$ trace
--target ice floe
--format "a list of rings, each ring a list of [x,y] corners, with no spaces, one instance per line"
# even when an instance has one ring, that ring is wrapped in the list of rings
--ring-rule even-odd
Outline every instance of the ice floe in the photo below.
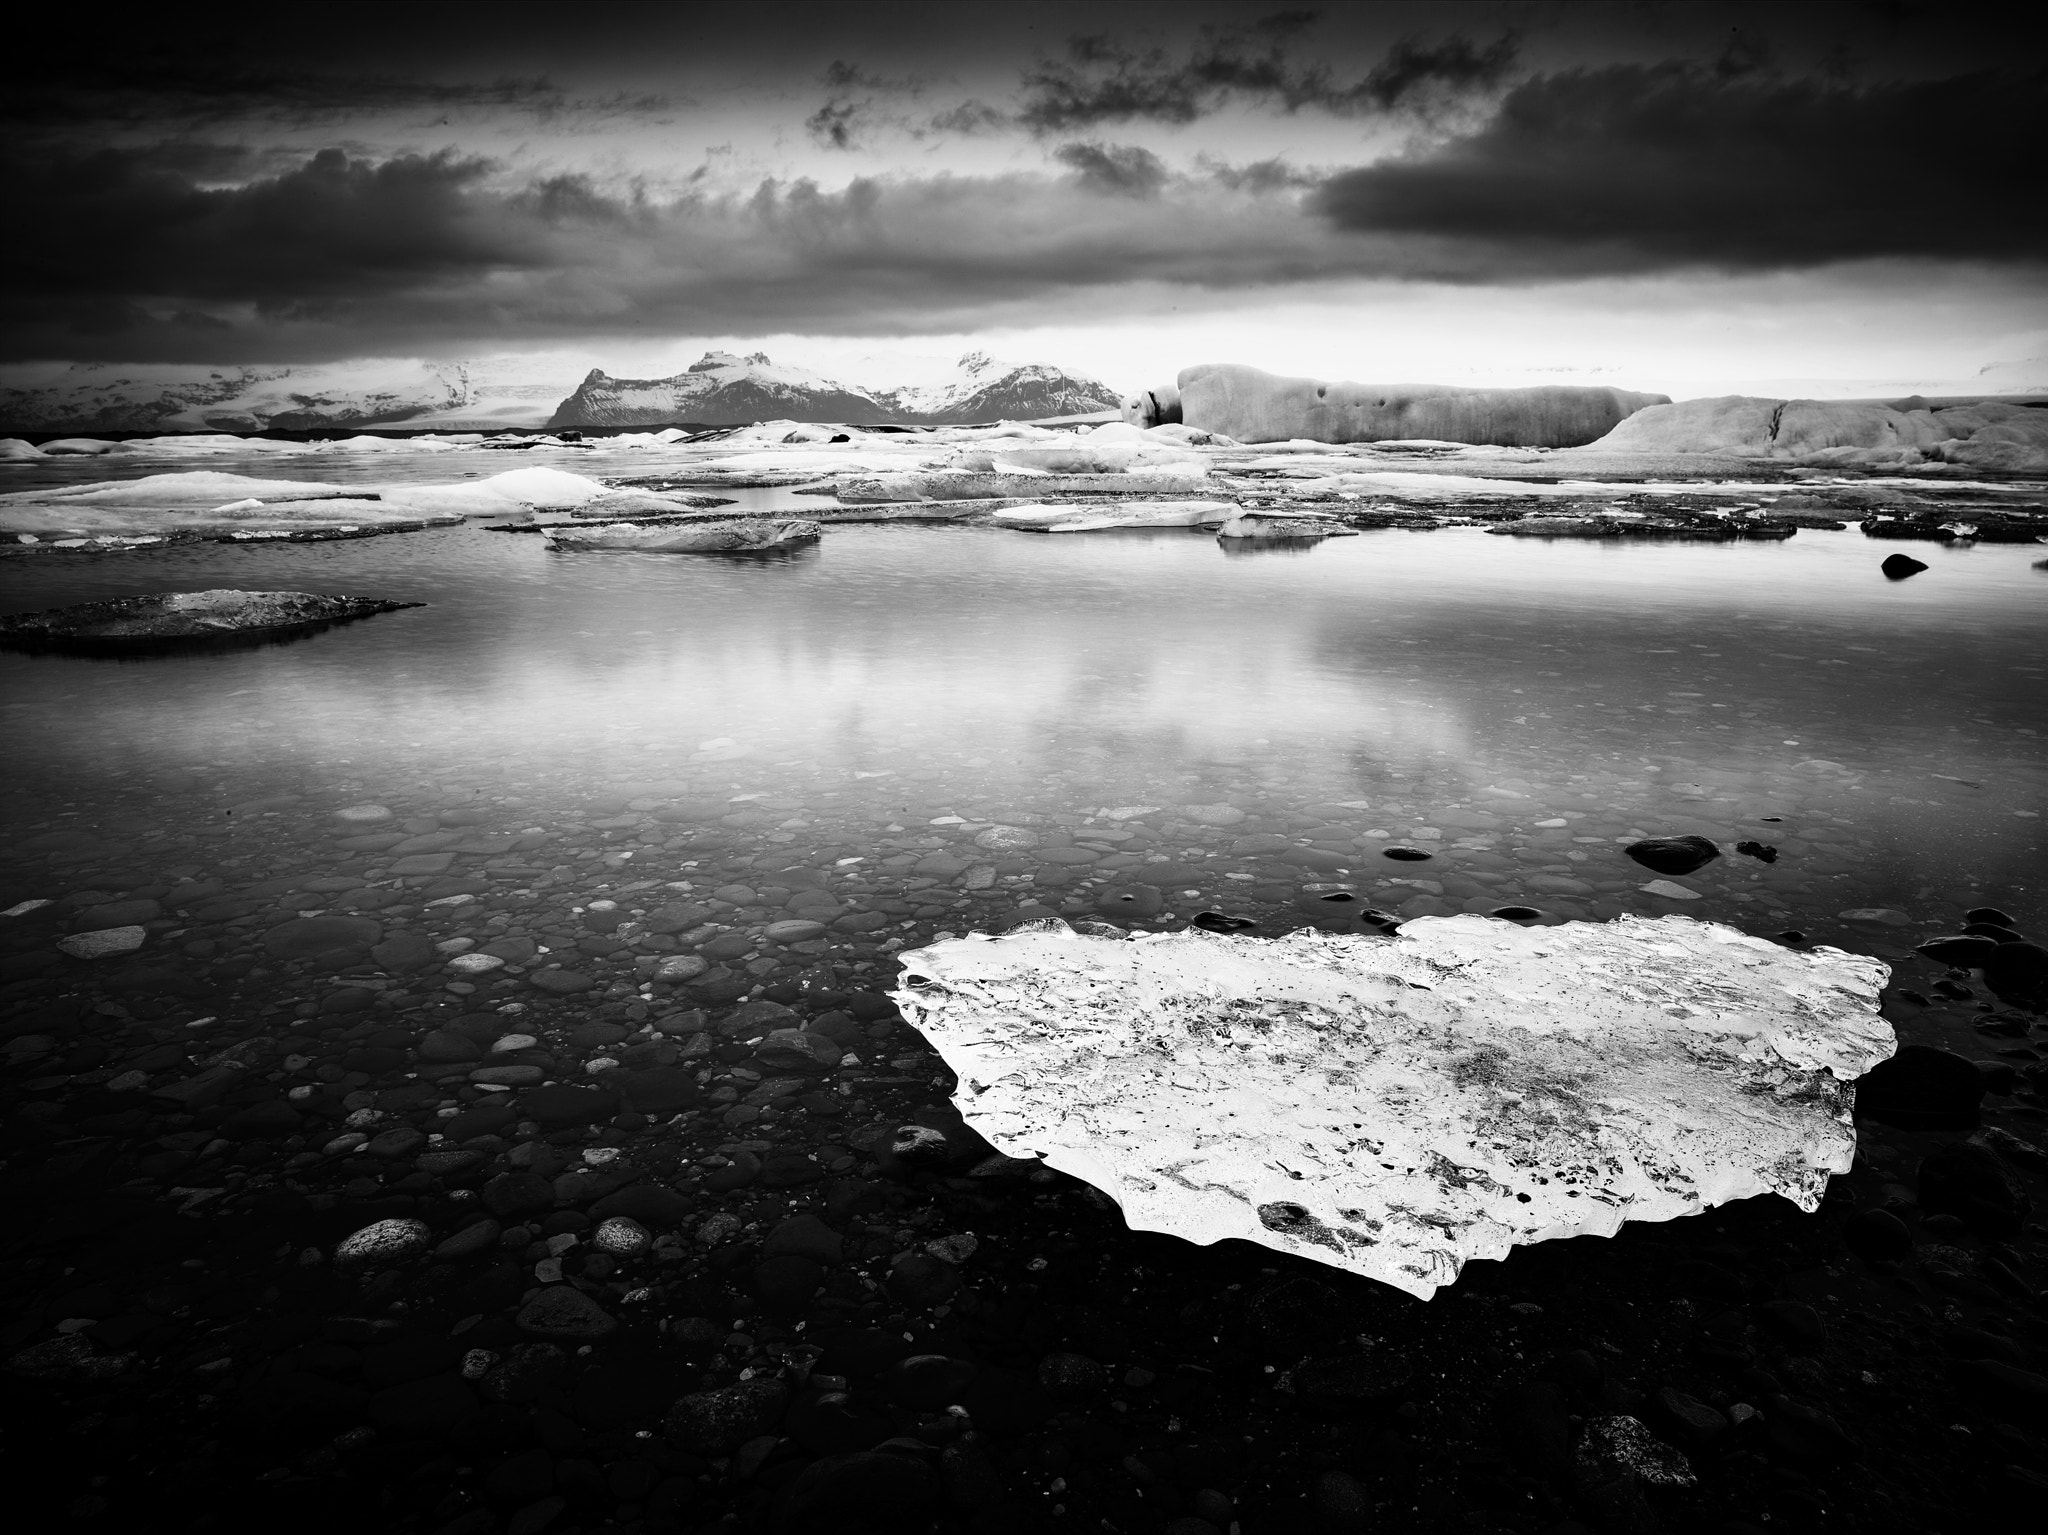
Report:
[[[1797,953],[1725,926],[1677,916],[1533,928],[1471,915],[1412,920],[1392,939],[1302,931],[1274,940],[1038,923],[997,939],[974,935],[905,953],[897,1002],[960,1078],[954,1101],[972,1125],[1008,1156],[1037,1157],[1114,1197],[1130,1225],[1206,1244],[1233,1236],[1366,1275],[1426,1298],[1475,1258],[1500,1259],[1516,1244],[1617,1231],[1625,1220],[1665,1220],[1752,1195],[1776,1192],[1809,1212],[1854,1156],[1853,1081],[1896,1049],[1876,1002],[1889,968],[1876,960],[1825,947]]]

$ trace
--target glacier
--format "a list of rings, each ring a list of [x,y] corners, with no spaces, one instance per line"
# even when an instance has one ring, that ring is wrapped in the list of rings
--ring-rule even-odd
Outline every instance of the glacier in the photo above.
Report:
[[[1465,915],[1411,920],[1392,938],[1304,930],[1270,939],[1189,931],[1154,933],[1044,920],[997,938],[976,934],[903,953],[897,1004],[958,1076],[955,1106],[998,1151],[1072,1174],[1116,1200],[1129,1224],[1206,1245],[1232,1236],[1347,1270],[1427,1299],[1474,1258],[1501,1259],[1515,1246],[1579,1235],[1612,1235],[1626,1220],[1666,1220],[1768,1192],[1810,1211],[1854,1156],[1853,1082],[1897,1048],[1877,1001],[1890,969],[1880,961],[1825,947],[1795,952],[1723,925],[1677,916],[1526,928],[1498,919]]]

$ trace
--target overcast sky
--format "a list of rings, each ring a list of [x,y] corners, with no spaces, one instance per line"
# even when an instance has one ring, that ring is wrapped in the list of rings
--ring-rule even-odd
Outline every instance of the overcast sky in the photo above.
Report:
[[[1064,364],[1132,389],[1207,359],[1375,381],[1597,381],[1685,392],[1719,381],[1952,379],[2048,353],[2048,233],[2037,150],[2048,76],[1996,13],[1951,5],[1384,5],[1305,9],[1195,4],[976,5],[221,7],[83,36],[73,26],[11,39],[0,163],[12,184],[0,303],[0,361],[314,362],[377,355],[465,358],[519,353],[536,372],[671,372],[715,344],[844,372],[970,348]]]

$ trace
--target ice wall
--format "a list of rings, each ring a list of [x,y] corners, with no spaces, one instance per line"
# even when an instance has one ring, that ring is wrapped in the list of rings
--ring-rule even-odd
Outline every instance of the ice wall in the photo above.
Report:
[[[1515,1244],[1616,1231],[1625,1219],[1663,1220],[1770,1191],[1811,1210],[1853,1156],[1853,1080],[1896,1049],[1876,1002],[1888,967],[1835,949],[1794,952],[1728,927],[1677,916],[1529,928],[1478,916],[1415,919],[1394,939],[1303,931],[1277,939],[1036,924],[998,939],[975,935],[905,953],[898,1003],[960,1078],[955,1102],[971,1125],[1008,1155],[1035,1156],[1116,1198],[1129,1224],[1205,1244],[1236,1236],[1366,1275],[1426,1298],[1474,1257],[1500,1258]]]

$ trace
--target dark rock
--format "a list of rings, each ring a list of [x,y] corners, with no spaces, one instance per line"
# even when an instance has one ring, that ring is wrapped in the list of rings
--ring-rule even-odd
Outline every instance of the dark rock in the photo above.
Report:
[[[1509,1452],[1528,1474],[1545,1479],[1559,1478],[1569,1468],[1572,1426],[1566,1402],[1558,1388],[1547,1382],[1536,1382],[1510,1390],[1500,1401],[1497,1411],[1500,1435]]]
[[[2015,919],[2000,909],[1988,907],[1972,908],[1965,913],[1965,921],[1969,923],[1983,923],[1994,924],[2004,928],[2011,929],[2017,926]]]
[[[1630,859],[1660,874],[1680,876],[1692,873],[1720,856],[1718,844],[1697,834],[1644,839],[1628,845],[1623,851]]]
[[[1758,1308],[1759,1318],[1774,1332],[1786,1340],[1810,1348],[1816,1348],[1826,1341],[1826,1328],[1818,1312],[1811,1306],[1796,1301],[1778,1300],[1765,1303]]]
[[[1909,1130],[1975,1128],[1986,1085],[1972,1062],[1952,1052],[1925,1045],[1906,1045],[1861,1078],[1857,1085],[1856,1113]]]
[[[1332,1409],[1357,1410],[1398,1399],[1410,1386],[1414,1374],[1412,1365],[1405,1356],[1377,1350],[1372,1354],[1348,1353],[1309,1359],[1293,1370],[1293,1382],[1297,1396],[1305,1402]]]
[[[895,1535],[924,1528],[942,1504],[940,1482],[934,1471],[912,1456],[876,1451],[859,1451],[825,1457],[805,1467],[780,1490],[771,1509],[771,1527],[782,1535],[807,1535],[816,1531],[832,1531],[836,1535]]]
[[[497,1133],[515,1123],[516,1115],[509,1105],[485,1103],[464,1110],[441,1123],[441,1131],[449,1141],[457,1144],[477,1136]]]
[[[397,933],[370,948],[370,957],[384,970],[397,972],[409,972],[423,969],[441,958],[431,939],[424,933],[407,931]]]
[[[482,1191],[483,1202],[492,1214],[503,1220],[515,1219],[526,1215],[543,1213],[555,1209],[554,1185],[531,1172],[514,1171],[501,1174],[489,1181]]]
[[[2048,949],[2033,943],[2020,941],[1999,943],[1982,963],[1984,982],[2003,1000],[2019,1005],[2048,1006]]]
[[[1192,919],[1192,925],[1212,932],[1227,933],[1249,931],[1256,928],[1258,924],[1254,918],[1211,911],[1202,911]]]
[[[1311,1278],[1296,1276],[1274,1281],[1250,1297],[1246,1314],[1255,1331],[1282,1347],[1311,1348],[1348,1335],[1357,1329],[1346,1326],[1350,1314],[1341,1296],[1331,1287]]]
[[[501,1506],[529,1504],[553,1491],[555,1483],[555,1458],[546,1447],[533,1446],[501,1460],[491,1467],[482,1480],[483,1490],[491,1501]]]
[[[788,1403],[789,1392],[781,1381],[763,1377],[719,1389],[691,1393],[674,1402],[663,1424],[668,1437],[681,1448],[706,1456],[724,1456],[749,1440],[766,1433],[778,1424]]]
[[[843,1237],[815,1215],[803,1214],[782,1221],[771,1230],[763,1243],[762,1252],[765,1257],[794,1256],[806,1258],[818,1264],[829,1265],[840,1262],[843,1255]]]
[[[1321,1529],[1333,1532],[1367,1530],[1373,1522],[1374,1499],[1370,1491],[1354,1477],[1342,1470],[1327,1470],[1318,1474],[1311,1487],[1308,1500],[1310,1515]]]
[[[610,1119],[617,1112],[618,1096],[616,1092],[606,1089],[560,1084],[528,1090],[520,1094],[520,1108],[528,1116],[545,1126],[563,1126],[577,1124],[593,1124]]]
[[[438,1374],[394,1385],[377,1392],[368,1403],[369,1420],[381,1430],[404,1436],[443,1437],[459,1429],[480,1411],[476,1392],[457,1375]]]
[[[569,1285],[555,1285],[544,1289],[522,1308],[516,1319],[517,1326],[525,1332],[547,1337],[589,1339],[607,1336],[616,1329],[618,1323],[584,1292]]]
[[[1820,1409],[1794,1401],[1782,1395],[1775,1395],[1768,1400],[1766,1418],[1771,1446],[1777,1451],[1795,1460],[1828,1464],[1860,1458],[1860,1449],[1834,1418]]]
[[[364,953],[379,942],[382,932],[380,924],[365,918],[335,915],[310,918],[297,918],[270,929],[263,937],[264,948],[278,959],[319,959],[339,955]]]
[[[999,1438],[1030,1433],[1040,1426],[1052,1414],[1052,1403],[1034,1379],[1008,1369],[992,1368],[983,1370],[968,1388],[962,1405],[967,1408],[972,1422],[983,1431]]]
[[[1736,853],[1773,865],[1778,860],[1779,852],[1776,846],[1764,844],[1754,840],[1742,840],[1735,845]]]
[[[617,1084],[624,1101],[637,1112],[654,1115],[669,1114],[694,1104],[701,1095],[691,1072],[675,1067],[653,1067],[648,1069],[617,1072]]]
[[[1859,1210],[1844,1223],[1843,1232],[1845,1242],[1853,1253],[1867,1261],[1889,1262],[1901,1260],[1912,1250],[1911,1234],[1905,1224],[1889,1211],[1881,1209]]]
[[[1715,1408],[1671,1387],[1663,1387],[1654,1393],[1653,1398],[1660,1420],[1686,1448],[1696,1454],[1710,1450],[1728,1433],[1728,1419]]]
[[[1625,1413],[1587,1419],[1574,1454],[1574,1476],[1581,1488],[1590,1491],[1629,1476],[1647,1488],[1691,1486],[1695,1479],[1687,1457],[1655,1436],[1639,1419]]]
[[[1941,963],[1959,968],[1977,968],[1983,965],[1998,946],[1997,942],[1991,938],[1972,935],[1940,936],[1915,946],[1915,951]]]
[[[938,1412],[963,1401],[964,1394],[978,1373],[976,1365],[968,1360],[933,1354],[910,1356],[897,1362],[885,1373],[884,1386],[894,1400],[904,1407]]]
[[[673,1227],[688,1218],[695,1206],[688,1198],[659,1184],[643,1182],[618,1190],[599,1199],[590,1206],[589,1214],[599,1221],[616,1216],[632,1217],[652,1228]]]
[[[2031,1202],[2017,1176],[1999,1155],[1987,1147],[1969,1142],[1956,1142],[1936,1148],[1923,1159],[1918,1170],[1918,1193],[1922,1209],[1932,1215],[1951,1214],[1962,1220],[1975,1234],[1990,1240],[2003,1240],[2019,1233],[2031,1211]]]
[[[1905,579],[1930,567],[1926,564],[1902,553],[1895,553],[1886,557],[1880,567],[1881,571],[1888,580],[1897,581]]]
[[[754,1290],[772,1311],[795,1312],[805,1309],[824,1281],[825,1272],[820,1264],[808,1257],[788,1254],[763,1259],[751,1270]]]
[[[920,1307],[929,1307],[944,1302],[959,1288],[961,1281],[957,1270],[951,1265],[939,1259],[922,1254],[913,1253],[899,1259],[892,1265],[887,1282],[889,1293],[905,1304]]]
[[[892,1436],[892,1426],[886,1419],[870,1416],[860,1411],[845,1391],[805,1392],[791,1406],[785,1426],[790,1435],[815,1456],[869,1449]]]
[[[1989,938],[1994,944],[2023,941],[2021,936],[2016,930],[2004,925],[1978,921],[1973,921],[1966,924],[1963,930],[1964,935]]]
[[[298,1441],[329,1436],[360,1420],[368,1397],[362,1390],[301,1370],[290,1374],[268,1376],[247,1387],[237,1403],[238,1414],[250,1433],[267,1441]]]
[[[1145,883],[1109,886],[1097,897],[1096,910],[1103,915],[1131,920],[1149,919],[1158,915],[1166,907],[1166,898],[1156,886]]]
[[[559,996],[576,995],[593,990],[596,983],[590,975],[565,969],[550,969],[530,973],[527,977],[528,982],[537,989]]]
[[[1399,845],[1382,848],[1382,856],[1397,861],[1425,861],[1434,857],[1431,853],[1414,847]]]
[[[1539,909],[1523,905],[1506,905],[1492,909],[1490,915],[1499,919],[1521,922],[1528,922],[1540,920],[1543,914]]]
[[[1038,1383],[1053,1399],[1072,1402],[1087,1400],[1099,1394],[1107,1382],[1108,1372],[1101,1363],[1085,1355],[1072,1352],[1054,1352],[1040,1359],[1037,1371]]]

